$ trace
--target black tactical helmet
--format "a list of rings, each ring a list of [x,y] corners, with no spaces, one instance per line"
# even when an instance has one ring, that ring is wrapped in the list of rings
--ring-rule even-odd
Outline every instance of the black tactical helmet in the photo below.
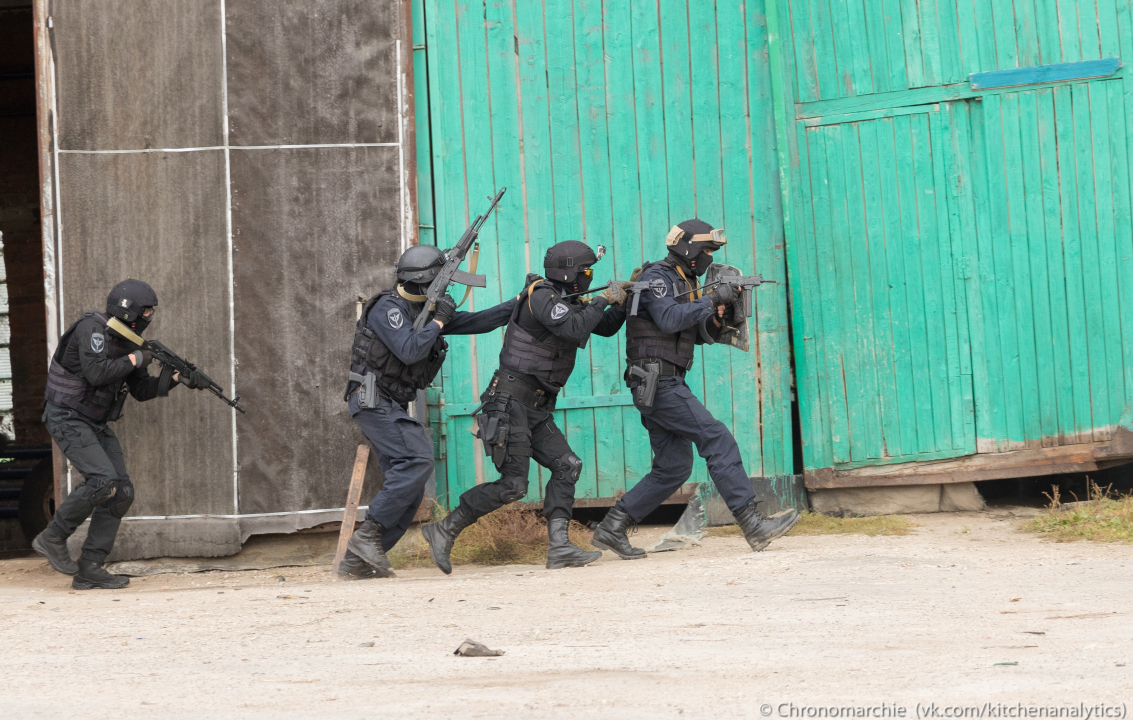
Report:
[[[134,324],[141,316],[144,308],[158,306],[158,299],[153,289],[147,283],[133,279],[127,279],[117,284],[108,295],[106,312],[110,315],[128,324]]]
[[[673,227],[665,238],[668,250],[697,275],[704,275],[712,261],[710,255],[702,254],[706,250],[717,250],[727,242],[723,230],[715,229],[709,224],[699,219],[694,218],[683,222]]]
[[[443,252],[434,246],[430,245],[415,245],[408,248],[401,256],[395,265],[397,280],[403,283],[409,282],[424,286],[431,282],[438,274],[445,261]]]
[[[574,283],[581,269],[592,265],[597,262],[599,258],[591,248],[583,242],[572,240],[568,240],[556,244],[549,248],[544,258],[544,268],[547,279],[562,283]]]

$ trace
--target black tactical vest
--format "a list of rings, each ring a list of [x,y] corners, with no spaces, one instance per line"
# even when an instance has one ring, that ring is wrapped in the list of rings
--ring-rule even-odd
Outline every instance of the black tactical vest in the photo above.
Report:
[[[448,345],[443,337],[438,336],[425,360],[412,365],[405,365],[366,325],[370,311],[383,297],[396,294],[396,290],[390,289],[379,293],[368,300],[357,323],[351,354],[351,372],[359,374],[370,372],[377,377],[377,385],[398,403],[405,404],[414,399],[417,391],[426,388],[440,371],[447,354]],[[349,382],[345,399],[358,387],[358,382]],[[417,313],[412,313],[409,322],[415,319]]]
[[[120,359],[136,349],[132,344],[106,331],[105,325],[110,317],[103,313],[87,312],[68,329],[61,338],[50,363],[45,395],[47,401],[57,406],[73,408],[97,423],[118,420],[127,394],[124,378],[101,386],[91,385],[83,375],[74,336],[75,328],[84,320],[94,317],[102,324],[107,357],[112,360]]]
[[[678,333],[665,333],[651,320],[640,315],[627,317],[626,328],[626,352],[628,361],[642,360],[650,358],[660,358],[687,370],[692,368],[697,330],[695,325]],[[673,283],[678,296],[690,290],[694,290],[699,286],[684,280],[678,280]],[[642,267],[643,271],[655,264],[663,265],[671,269],[675,266],[670,261],[664,260],[657,263],[647,263]],[[689,294],[676,298],[676,303],[683,304],[691,302],[696,298]]]
[[[581,344],[552,334],[547,340],[540,341],[519,325],[518,320],[522,310],[530,298],[530,294],[536,287],[537,283],[531,283],[519,297],[508,323],[500,356],[500,367],[512,370],[519,374],[531,375],[549,385],[559,389],[565,385],[575,365],[577,350],[586,345],[585,339]]]

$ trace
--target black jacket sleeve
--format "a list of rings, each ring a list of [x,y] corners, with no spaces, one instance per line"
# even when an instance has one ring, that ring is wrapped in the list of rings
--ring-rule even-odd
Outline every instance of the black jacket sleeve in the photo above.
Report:
[[[126,377],[126,382],[131,395],[138,401],[145,401],[153,399],[159,396],[168,396],[168,391],[162,394],[158,393],[159,385],[159,377],[151,375],[147,370],[140,369],[136,369]]]
[[[610,337],[616,334],[624,324],[627,316],[627,301],[618,306],[608,306],[602,315],[601,319],[593,332],[599,336]]]
[[[650,319],[665,333],[677,333],[695,326],[713,314],[714,308],[711,300],[706,296],[687,303],[678,303],[674,298],[674,276],[658,267],[651,267],[640,277],[642,281],[660,278],[666,282],[665,293],[659,297],[654,291],[646,290],[641,293],[639,305],[639,315],[643,308]]]
[[[442,335],[468,335],[485,333],[506,325],[516,304],[517,300],[513,298],[483,311],[469,312],[457,312],[452,321],[444,326]]]
[[[531,311],[535,319],[555,335],[576,342],[581,346],[603,319],[607,301],[601,297],[596,298],[588,304],[584,305],[576,301],[563,300],[557,291],[549,287],[536,287],[529,299]]]
[[[123,380],[137,369],[130,359],[128,355],[115,359],[110,359],[107,354],[109,342],[105,328],[96,318],[89,318],[78,325],[74,330],[73,341],[77,345],[82,374],[91,385],[100,386]]]
[[[386,296],[377,302],[371,310],[367,318],[367,327],[377,335],[381,342],[387,346],[399,360],[408,365],[414,364],[426,359],[440,332],[438,324],[430,320],[420,331],[413,331],[413,321],[405,305],[391,296]]]

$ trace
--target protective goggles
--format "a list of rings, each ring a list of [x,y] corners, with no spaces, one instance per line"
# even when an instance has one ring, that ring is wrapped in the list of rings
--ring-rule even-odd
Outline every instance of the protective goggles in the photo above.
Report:
[[[683,238],[688,234],[687,241],[691,243],[706,242],[718,246],[726,245],[726,236],[723,229],[712,229],[710,233],[702,234],[689,234],[678,226],[673,226],[666,237],[666,246],[675,246]]]

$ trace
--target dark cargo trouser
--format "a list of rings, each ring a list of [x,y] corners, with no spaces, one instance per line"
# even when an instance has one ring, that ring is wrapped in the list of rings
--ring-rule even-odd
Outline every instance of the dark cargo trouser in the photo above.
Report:
[[[495,414],[501,417],[506,415],[507,449],[496,465],[501,475],[499,480],[474,486],[461,496],[460,501],[477,519],[504,505],[520,500],[527,494],[531,458],[551,472],[544,498],[544,516],[548,519],[571,518],[576,484],[582,468],[582,462],[572,451],[550,412],[527,406],[509,397],[506,404],[496,401],[486,403],[483,410],[486,417]]]
[[[371,444],[376,454],[385,479],[384,485],[370,503],[366,519],[381,525],[385,531],[382,536],[383,551],[388,552],[408,530],[423,500],[425,489],[434,467],[433,448],[424,428],[418,421],[409,416],[405,409],[383,394],[379,393],[377,407],[372,409],[359,409],[357,393],[351,397],[348,405],[353,418]]]
[[[653,406],[645,408],[635,404],[641,413],[642,423],[649,433],[653,457],[651,471],[618,501],[617,506],[639,523],[690,478],[693,466],[692,445],[707,462],[709,475],[727,506],[734,514],[748,506],[755,498],[753,487],[744,467],[737,443],[728,428],[713,416],[693,394],[681,377],[672,376],[659,379]]]
[[[90,516],[91,520],[88,534],[79,558],[102,564],[112,549],[122,519],[133,502],[134,489],[127,473],[119,441],[108,425],[90,420],[77,411],[46,403],[43,419],[50,434],[68,460],[84,479],[68,495],[56,510],[52,523],[68,537]]]

